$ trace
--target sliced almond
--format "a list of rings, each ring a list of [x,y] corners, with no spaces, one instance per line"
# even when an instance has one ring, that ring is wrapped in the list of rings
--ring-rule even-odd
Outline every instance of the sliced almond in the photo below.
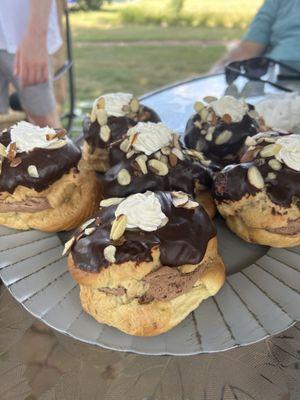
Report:
[[[110,239],[114,241],[120,239],[123,235],[126,229],[127,223],[127,216],[122,214],[123,215],[119,215],[113,222],[111,229],[110,235]]]
[[[172,197],[172,201],[173,205],[177,208],[183,207],[184,205],[188,203],[189,199],[188,195],[184,194],[184,196],[180,197]]]
[[[189,199],[189,200],[183,207],[183,208],[188,209],[197,209],[195,208],[199,207],[199,203],[196,202]]]
[[[97,109],[105,109],[105,99],[104,97],[100,97],[97,101],[96,106]]]
[[[184,150],[184,153],[200,161],[204,159],[204,158],[203,154],[193,149],[188,149]]]
[[[173,148],[171,151],[172,153],[176,155],[176,157],[182,161],[184,160],[184,155],[181,150],[180,150],[177,148]]]
[[[55,141],[49,144],[47,148],[50,149],[55,150],[53,149],[58,149],[64,147],[67,143],[67,141],[65,140],[57,140],[59,141]]]
[[[209,114],[207,109],[203,108],[200,112],[199,115],[200,113],[201,120],[206,121],[208,116],[208,114]]]
[[[22,163],[22,161],[21,157],[17,157],[13,159],[10,163],[10,167],[16,167]]]
[[[129,141],[129,146],[132,146],[135,142],[136,141],[139,134],[137,131],[135,134],[134,132],[131,136],[130,134]]]
[[[130,184],[131,180],[131,178],[130,174],[127,170],[123,168],[118,172],[117,179],[118,183],[122,186],[126,186]]]
[[[272,137],[265,137],[264,140],[265,142],[270,143],[275,143],[277,139],[278,138],[274,137],[270,136]]]
[[[121,142],[120,146],[120,150],[126,153],[129,149],[130,145],[130,143],[129,139],[125,139]]]
[[[137,157],[136,157],[135,161],[136,161],[140,169],[143,174],[147,174],[148,172],[147,166],[146,163],[147,158],[146,156],[142,155],[141,155]],[[146,159],[144,158],[146,157]]]
[[[96,121],[97,117],[96,114],[96,110],[97,109],[93,108],[90,116],[90,119],[92,123]],[[87,116],[89,116],[88,114]]]
[[[103,125],[102,127],[101,125],[100,132],[100,137],[105,143],[109,141],[111,133],[110,129],[108,125]]]
[[[200,113],[201,110],[205,108],[205,106],[202,102],[198,101],[197,100],[194,104],[194,110],[198,113]]]
[[[180,144],[179,137],[178,135],[174,133],[173,136],[173,146],[178,149],[181,150],[181,146]]]
[[[132,149],[131,151],[127,152],[126,157],[128,159],[132,157],[135,153],[134,149],[133,151]]]
[[[7,156],[7,152],[6,152],[7,150],[5,146],[1,143],[0,144],[0,156],[5,157]]]
[[[248,146],[256,146],[256,144],[257,144],[255,139],[253,137],[249,136],[248,135],[245,141],[245,145]]]
[[[71,249],[71,248],[75,242],[76,239],[73,235],[70,240],[65,243],[63,252],[62,254],[63,256],[67,254]]]
[[[156,174],[162,176],[164,176],[168,174],[169,170],[167,165],[160,161],[155,159],[152,159],[148,161],[149,170],[150,169]]]
[[[117,205],[121,203],[124,199],[125,198],[121,198],[115,197],[116,198],[111,198],[105,199],[100,202],[100,207],[109,207],[113,205]]]
[[[274,158],[274,159],[269,160],[268,163],[268,164],[273,170],[278,171],[282,168],[282,166],[280,162]]]
[[[247,176],[248,176],[249,183],[253,186],[258,189],[263,189],[265,185],[264,182],[264,180],[260,172],[257,167],[253,166],[251,166],[248,170]]]
[[[84,231],[85,235],[89,236],[90,235],[97,230],[96,229],[95,227],[94,227],[90,227],[92,228],[86,228]]]
[[[17,146],[15,142],[11,142],[8,148],[8,152],[7,157],[11,162],[16,156],[17,152]]]
[[[161,153],[164,155],[169,155],[171,153],[171,149],[168,147],[162,147],[161,149]]]
[[[202,165],[207,166],[209,166],[211,164],[211,160],[207,159],[204,159],[200,161]]]
[[[168,165],[168,161],[169,161],[167,156],[163,155],[162,155],[160,159],[160,161],[167,165]]]
[[[207,96],[203,98],[204,101],[209,104],[217,100],[217,98],[213,96]]]
[[[81,225],[79,229],[80,231],[84,231],[88,226],[94,222],[95,222],[95,218],[91,218],[93,219],[90,219],[86,221]]]
[[[116,261],[115,257],[116,251],[116,247],[112,245],[108,245],[108,246],[104,248],[103,254],[105,259],[109,262],[111,263],[115,263]]]
[[[267,179],[270,180],[275,180],[276,178],[276,174],[272,172],[270,172],[269,174],[268,172]]]
[[[99,109],[98,111],[97,109],[96,116],[97,120],[99,125],[102,126],[107,125],[108,120],[108,116],[106,111],[103,109]]]
[[[281,145],[279,144],[273,143],[275,144],[270,144],[264,147],[260,152],[260,156],[265,158],[274,156],[274,155],[278,154],[281,148]]]
[[[221,134],[219,134],[215,140],[215,142],[217,145],[221,145],[226,143],[230,140],[232,136],[232,132],[228,130],[224,130]]]
[[[184,197],[188,195],[184,192],[182,191],[173,191],[171,192],[172,198],[177,198],[181,199],[182,198],[186,198]]]
[[[213,134],[210,132],[206,134],[205,139],[208,141],[212,141],[213,137]]]
[[[34,178],[39,178],[39,174],[37,169],[35,165],[29,165],[27,169],[27,171],[29,175],[30,176]]]
[[[203,129],[201,129],[200,133],[203,135],[207,135],[208,131],[209,130]]]
[[[131,101],[129,107],[130,105],[130,108],[133,113],[137,113],[138,112],[140,108],[140,104],[138,99],[134,97],[133,97]]]
[[[160,160],[162,155],[163,154],[159,151],[158,151],[154,153],[154,157],[158,160]]]
[[[173,153],[172,152],[169,156],[169,161],[172,167],[175,167],[177,165],[178,161],[178,160],[177,156]]]

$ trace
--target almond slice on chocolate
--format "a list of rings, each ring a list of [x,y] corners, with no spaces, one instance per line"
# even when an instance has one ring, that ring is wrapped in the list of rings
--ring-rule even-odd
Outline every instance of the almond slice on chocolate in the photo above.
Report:
[[[192,201],[190,198],[189,200],[183,207],[183,208],[188,209],[197,209],[195,208],[199,207],[199,205],[196,201]]]
[[[281,148],[281,145],[279,144],[273,143],[275,144],[270,144],[265,146],[260,152],[260,156],[265,158],[274,156],[274,155],[278,154]]]
[[[130,143],[129,139],[125,139],[121,142],[120,146],[120,150],[126,153],[128,151],[130,147]]]
[[[97,230],[96,229],[95,227],[94,227],[90,227],[92,228],[86,228],[84,231],[85,235],[89,236],[90,235]]]
[[[139,100],[137,98],[133,97],[132,100],[131,100],[129,105],[130,109],[133,113],[137,113],[139,111],[140,105]]]
[[[282,168],[282,166],[280,162],[274,158],[274,159],[269,160],[268,163],[268,164],[273,170],[278,171]]]
[[[10,167],[14,167],[12,168],[16,167],[22,163],[22,158],[20,157],[15,157],[10,163]]]
[[[147,164],[146,166],[147,156],[143,155],[139,155],[141,156],[136,157],[135,161],[136,161],[140,169],[143,174],[147,174],[148,173]]]
[[[158,175],[163,176],[167,175],[169,171],[168,166],[164,163],[160,161],[155,159],[152,159],[148,161],[149,170],[150,168],[154,173]]]
[[[116,251],[116,247],[112,245],[108,245],[108,246],[104,248],[103,254],[105,259],[109,262],[111,263],[115,263],[116,261],[115,257]]]
[[[247,175],[249,182],[251,185],[258,189],[263,189],[265,185],[264,180],[260,172],[257,167],[253,166],[251,166],[248,170]]]
[[[111,134],[110,129],[108,125],[103,125],[102,127],[101,125],[100,132],[100,138],[101,138],[104,143],[105,141],[105,143],[109,141],[110,137]]]
[[[202,102],[198,101],[197,100],[194,104],[194,110],[198,113],[200,113],[201,110],[205,108],[205,106]]]
[[[120,239],[123,235],[126,229],[127,223],[127,216],[123,214],[121,214],[114,220],[111,228],[110,237],[111,240],[116,241]]]
[[[58,149],[64,147],[67,143],[67,141],[65,140],[57,140],[59,141],[54,141],[47,146],[48,149],[53,149],[51,150]]]
[[[256,141],[253,137],[249,136],[248,135],[245,141],[245,145],[248,146],[256,146],[257,142]]]
[[[161,153],[164,155],[168,156],[171,152],[171,151],[170,147],[162,147],[161,149]]]
[[[126,186],[130,184],[131,180],[131,177],[129,173],[125,168],[121,169],[117,175],[117,179],[118,183],[122,186]]]
[[[0,144],[0,156],[5,157],[7,157],[7,150],[5,146],[1,143]]]
[[[27,171],[29,175],[30,176],[34,178],[39,178],[39,174],[37,169],[35,165],[29,165],[27,169]]]
[[[62,253],[63,256],[67,254],[71,249],[71,248],[75,242],[76,239],[73,235],[70,240],[65,243],[63,252]]]
[[[172,192],[172,202],[175,207],[178,208],[182,207],[189,202],[189,198],[187,194],[183,192]]]
[[[79,229],[80,231],[84,231],[88,226],[94,222],[95,222],[95,218],[91,218],[93,219],[90,219],[86,221],[81,225]]]
[[[99,125],[102,126],[107,125],[108,117],[107,112],[103,109],[99,109],[98,111],[97,109],[96,116],[97,120]]]
[[[115,197],[116,198],[111,198],[105,199],[100,202],[100,207],[108,207],[113,205],[117,205],[121,203],[124,199],[125,198],[121,198]]]
[[[184,160],[184,155],[181,150],[180,150],[177,148],[173,148],[171,151],[172,153],[176,155],[176,157],[182,161]]]
[[[223,132],[219,134],[215,140],[215,142],[217,145],[221,145],[226,143],[230,140],[232,136],[232,132],[228,130],[224,130]]]

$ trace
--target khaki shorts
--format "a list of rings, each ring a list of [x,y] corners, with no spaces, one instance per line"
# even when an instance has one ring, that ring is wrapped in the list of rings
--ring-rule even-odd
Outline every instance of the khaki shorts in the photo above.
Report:
[[[52,73],[50,73],[49,80],[40,84],[23,87],[20,86],[18,78],[13,73],[13,68],[14,54],[11,54],[4,50],[0,50],[0,113],[7,113],[9,106],[9,100],[8,87],[10,82],[14,86],[19,96],[23,110],[28,114],[34,116],[46,116],[52,113],[55,108],[55,100],[53,86]]]

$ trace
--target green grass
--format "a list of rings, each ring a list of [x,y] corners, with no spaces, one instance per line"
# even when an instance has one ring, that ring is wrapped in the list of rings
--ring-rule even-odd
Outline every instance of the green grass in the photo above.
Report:
[[[135,46],[115,47],[75,46],[75,56],[77,91],[77,96],[79,100],[89,100],[99,96],[100,93],[111,91],[129,91],[139,95],[154,89],[173,82],[190,77],[196,76],[208,70],[211,65],[222,55],[225,49],[223,46],[210,46],[206,47],[194,46],[156,46],[134,45]]]

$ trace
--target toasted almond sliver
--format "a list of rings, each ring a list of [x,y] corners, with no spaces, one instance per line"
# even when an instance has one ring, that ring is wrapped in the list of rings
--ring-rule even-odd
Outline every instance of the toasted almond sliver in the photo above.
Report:
[[[189,200],[183,207],[183,208],[190,209],[197,209],[195,208],[199,207],[199,203],[196,202],[189,199]]]
[[[54,141],[47,146],[48,149],[58,149],[64,147],[67,143],[67,141],[65,140],[56,140],[58,141]]]
[[[204,157],[203,153],[197,151],[193,149],[187,149],[183,151],[185,152],[184,153],[200,161],[204,159]]]
[[[95,233],[96,228],[94,227],[90,227],[92,228],[86,228],[84,231],[84,233],[88,236],[92,234],[94,231]]]
[[[64,256],[65,255],[70,251],[72,246],[75,242],[76,239],[73,235],[70,240],[65,243],[64,248],[62,255]]]
[[[39,178],[39,174],[37,169],[35,165],[29,165],[27,169],[27,171],[29,175],[30,176],[34,178]]]
[[[205,105],[201,102],[200,101],[196,101],[194,104],[194,110],[198,113],[200,113],[201,110],[204,109]]]
[[[216,140],[215,138],[215,142],[217,145],[221,145],[226,143],[230,140],[232,136],[232,132],[228,130],[224,130],[221,134],[217,136]]]
[[[20,157],[15,157],[10,163],[10,167],[16,167],[22,163],[22,158]]]
[[[105,143],[109,141],[111,133],[110,129],[108,125],[103,125],[102,127],[101,125],[100,132],[100,138],[101,138],[104,143],[105,141]]]
[[[167,155],[166,156],[170,154],[171,150],[170,147],[163,147],[161,148],[161,152],[163,155]]]
[[[140,105],[139,100],[137,98],[133,97],[130,103],[130,108],[133,113],[137,113],[139,111]]]
[[[279,144],[274,143],[266,146],[260,151],[260,156],[265,158],[267,157],[271,157],[279,153],[280,149],[281,149],[281,145]]]
[[[103,109],[99,109],[98,111],[97,109],[96,116],[97,120],[99,125],[102,126],[107,125],[108,117],[107,112]]]
[[[1,143],[0,144],[0,156],[5,157],[7,156],[7,152],[6,152],[7,150],[5,146]]]
[[[194,121],[194,126],[195,126],[200,129],[202,128],[202,126],[201,122],[197,120],[198,121]]]
[[[131,181],[131,177],[129,173],[126,169],[124,169],[124,168],[120,170],[117,176],[117,180],[118,182],[121,186],[125,186],[129,185]]]
[[[127,216],[122,214],[123,215],[120,215],[114,220],[111,228],[110,237],[111,240],[116,241],[122,237],[126,229],[127,221]]]
[[[248,146],[256,146],[256,144],[257,144],[255,139],[253,137],[249,136],[248,135],[245,141],[245,145]]]
[[[95,221],[95,218],[91,218],[93,219],[90,219],[86,221],[81,225],[79,229],[80,231],[84,231],[87,227]]]
[[[180,150],[177,148],[173,148],[171,151],[172,153],[176,155],[176,157],[182,161],[184,160],[184,155],[181,150]]]
[[[135,153],[134,149],[133,151],[132,149],[131,151],[127,152],[126,157],[128,159],[132,157]]]
[[[173,191],[171,192],[172,198],[177,198],[181,199],[182,198],[186,198],[184,197],[188,195],[184,192],[182,191]]]
[[[169,171],[168,166],[164,163],[160,161],[155,159],[152,159],[148,161],[148,165],[150,169],[151,169],[158,175],[163,176],[167,175]]]
[[[144,155],[139,155],[141,156],[136,157],[135,161],[136,161],[140,169],[143,174],[147,174],[148,172],[148,171],[146,163],[147,158],[146,156],[146,160]]]
[[[274,158],[274,159],[269,160],[268,163],[268,164],[273,170],[278,171],[282,168],[282,166],[280,162]]]
[[[104,97],[100,97],[97,101],[96,108],[99,109],[105,109],[105,99]]]
[[[265,185],[264,182],[264,180],[260,172],[257,167],[253,166],[251,166],[248,170],[247,177],[248,175],[248,179],[251,185],[258,189],[263,189]]]
[[[100,202],[100,207],[108,207],[113,205],[117,205],[121,203],[124,199],[125,198],[121,198],[115,197],[116,198],[111,198],[105,199]]]
[[[126,153],[129,149],[130,145],[129,139],[125,139],[121,142],[120,146],[120,150]]]
[[[108,246],[104,248],[103,254],[105,259],[109,262],[111,263],[115,263],[116,262],[115,255],[116,251],[116,247],[112,245],[108,245]]]
[[[267,179],[270,180],[275,180],[276,178],[276,174],[272,172],[270,172],[269,174],[268,172]]]
[[[180,197],[173,197],[172,200],[173,205],[177,208],[183,207],[183,206],[189,202],[189,198],[188,195],[184,194],[184,196]]]
[[[200,112],[199,115],[200,113],[201,120],[206,121],[207,121],[207,118],[209,113],[207,109],[203,108]]]
[[[222,120],[227,124],[231,124],[232,122],[232,118],[230,114],[225,114],[222,116]]]

